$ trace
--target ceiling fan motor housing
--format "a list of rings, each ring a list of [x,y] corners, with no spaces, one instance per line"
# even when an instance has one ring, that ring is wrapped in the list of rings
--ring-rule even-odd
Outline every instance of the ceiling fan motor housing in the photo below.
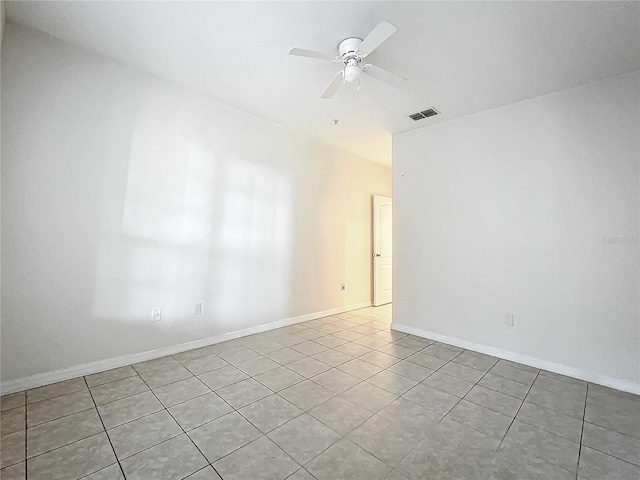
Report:
[[[338,49],[339,54],[342,59],[345,63],[350,60],[358,56],[357,51],[359,47],[363,40],[359,38],[354,37],[352,38],[348,38],[344,40],[339,44]]]

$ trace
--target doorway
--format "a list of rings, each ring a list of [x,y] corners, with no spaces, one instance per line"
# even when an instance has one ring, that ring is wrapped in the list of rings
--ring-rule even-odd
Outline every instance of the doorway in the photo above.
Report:
[[[373,195],[373,250],[372,254],[373,268],[373,305],[378,306],[390,303],[392,302],[392,199],[388,197],[377,195]]]

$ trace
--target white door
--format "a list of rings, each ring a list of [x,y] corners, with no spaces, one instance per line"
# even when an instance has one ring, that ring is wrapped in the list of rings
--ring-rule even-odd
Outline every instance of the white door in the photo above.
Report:
[[[378,306],[392,302],[392,202],[391,198],[377,195],[373,195],[373,256],[374,286],[373,305]]]

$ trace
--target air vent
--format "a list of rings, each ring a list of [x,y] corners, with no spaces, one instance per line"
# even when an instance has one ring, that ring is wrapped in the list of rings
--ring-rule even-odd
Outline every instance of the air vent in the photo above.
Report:
[[[431,117],[437,115],[439,112],[433,108],[430,108],[423,111],[408,115],[410,116],[408,117],[415,121],[422,120],[420,119]]]

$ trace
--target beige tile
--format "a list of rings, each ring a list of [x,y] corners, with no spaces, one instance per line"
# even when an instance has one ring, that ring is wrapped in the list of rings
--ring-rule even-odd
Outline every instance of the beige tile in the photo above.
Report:
[[[372,416],[372,412],[341,397],[335,397],[311,409],[308,413],[338,433],[345,435]]]
[[[378,412],[377,415],[381,416],[395,424],[403,427],[403,428],[412,432],[418,437],[424,438],[438,423],[443,418],[443,414],[437,413],[413,402],[408,401],[403,398],[399,398]]]
[[[400,361],[398,357],[384,353],[380,351],[373,351],[358,357],[362,360],[375,365],[381,368],[387,368]]]
[[[147,391],[111,402],[97,407],[106,428],[109,429],[164,409],[162,404],[151,391]]]
[[[587,383],[576,379],[561,379],[561,377],[551,377],[543,375],[539,375],[534,382],[534,388],[539,388],[550,391],[557,394],[566,396],[580,400],[586,399],[587,391]]]
[[[185,362],[203,357],[214,354],[213,346],[208,346],[202,347],[195,349],[189,350],[172,355],[172,358],[184,365]]]
[[[586,408],[585,421],[589,422],[614,431],[640,439],[640,421],[638,416],[633,412],[626,409],[612,409],[596,405],[589,403]]]
[[[216,370],[199,375],[198,378],[214,391],[223,388],[227,386],[249,378],[246,374],[233,366],[230,365]]]
[[[308,378],[316,375],[331,368],[330,366],[314,358],[308,357],[291,363],[287,365],[287,369],[288,368],[299,374]]]
[[[530,386],[489,372],[478,382],[478,385],[521,399],[524,399],[529,391]]]
[[[364,326],[359,326],[361,327],[352,328],[351,331],[356,331],[359,333],[369,332],[370,333],[353,341],[353,343],[373,349],[381,348],[388,345],[389,341],[384,339],[379,338],[372,335],[372,333],[376,333],[375,329],[371,330],[370,327]],[[358,330],[361,329],[362,331]]]
[[[320,454],[305,467],[317,480],[333,480],[338,479],[361,480],[380,480],[385,479],[392,469],[363,449],[347,439],[342,439]]]
[[[501,448],[491,461],[490,473],[488,473],[487,480],[522,479],[567,480],[576,480],[576,474],[555,466],[536,456],[525,451],[508,448]]]
[[[290,348],[285,348],[280,350],[266,354],[267,357],[282,365],[286,365],[306,357],[305,355]]]
[[[231,364],[235,364],[248,359],[260,355],[252,349],[239,345],[235,345],[230,347],[225,347],[221,346],[219,351],[214,352],[219,356]]]
[[[511,361],[505,359],[501,359],[497,362],[501,365],[503,365],[521,370],[532,373],[536,374],[540,371],[538,368]]]
[[[460,423],[476,430],[489,437],[500,441],[504,436],[512,421],[512,417],[502,414],[462,399],[448,414],[446,418]]]
[[[96,472],[86,477],[83,477],[82,480],[124,480],[124,477],[122,473],[121,468],[119,464],[115,464],[110,466]]]
[[[456,357],[463,352],[463,349],[456,347],[436,342],[422,349],[423,354],[431,355],[441,359],[449,361]]]
[[[582,419],[570,416],[527,402],[525,402],[521,407],[516,418],[520,421],[563,437],[574,442],[580,442],[583,424]]]
[[[562,414],[572,416],[580,419],[584,416],[585,410],[585,399],[579,400],[575,398],[556,394],[552,392],[533,386],[529,392],[525,400],[525,403],[532,403],[558,412]]]
[[[236,367],[245,373],[250,376],[255,376],[273,369],[280,366],[279,364],[268,358],[264,356],[260,355],[237,363]]]
[[[167,411],[163,410],[158,412],[111,429],[107,432],[112,443],[117,456],[122,460],[141,451],[178,435],[183,431]]]
[[[534,381],[537,375],[537,373],[514,367],[499,361],[495,366],[491,368],[490,373],[522,383],[530,386]]]
[[[94,403],[88,390],[84,390],[77,392],[52,398],[43,401],[31,403],[27,405],[27,425],[30,427],[53,420],[68,415],[89,409],[94,408]]]
[[[375,415],[369,419],[350,433],[347,438],[390,466],[395,467],[415,446],[422,439],[421,435],[416,434],[416,432],[405,428],[401,425],[393,422],[381,416]]]
[[[494,440],[472,429],[453,421],[445,419],[433,427],[427,436],[405,457],[397,468],[398,472],[410,478],[427,478],[431,480],[460,479],[485,479],[488,475],[487,468],[491,462],[493,453],[499,444],[499,440]]]
[[[218,369],[230,365],[226,361],[214,354],[209,354],[201,357],[189,359],[181,362],[183,366],[189,370],[192,374],[197,375]]]
[[[138,375],[131,365],[118,368],[98,373],[86,376],[85,378],[88,385],[90,387],[96,386],[118,380]]]
[[[0,408],[2,411],[26,405],[26,393],[25,391],[1,396],[0,399]]]
[[[307,414],[303,414],[281,426],[269,433],[268,437],[298,462],[304,464],[316,456],[341,438],[341,435],[334,431],[311,416]]]
[[[305,380],[305,377],[285,367],[282,366],[256,376],[255,379],[270,389],[276,392]]]
[[[468,401],[472,402],[476,404],[514,418],[518,410],[522,404],[522,400],[497,391],[486,388],[480,385],[475,385],[464,398]]]
[[[134,376],[100,385],[95,387],[91,387],[91,392],[97,405],[101,405],[130,396],[147,391],[150,389],[139,376]]]
[[[363,335],[349,330],[343,330],[339,332],[336,332],[334,335],[335,337],[343,339],[350,342],[358,339],[363,337]]]
[[[446,374],[457,378],[473,384],[477,383],[484,375],[486,372],[473,368],[469,366],[453,362],[449,362],[442,367],[439,371]]]
[[[160,368],[160,369],[144,372],[140,372],[140,376],[152,390],[159,387],[173,383],[193,376],[191,372],[179,364],[175,365]]]
[[[93,408],[32,427],[27,432],[27,459],[60,447],[94,435],[103,431],[104,429],[97,411]]]
[[[212,392],[169,408],[169,412],[186,432],[222,416],[234,410],[215,393]]]
[[[167,408],[212,391],[196,377],[191,377],[180,381],[154,389],[153,391],[164,405]]]
[[[233,412],[192,430],[188,434],[209,462],[214,462],[228,454],[249,443],[262,435],[255,427],[237,412]]]
[[[183,480],[223,480],[211,466],[208,466],[191,475]]]
[[[416,403],[436,412],[436,413],[445,414],[460,400],[460,398],[429,386],[422,384],[417,385],[402,396],[406,400]]]
[[[510,447],[516,450],[525,451],[538,457],[543,459],[552,464],[569,471],[575,474],[578,460],[579,444],[554,434],[515,420],[509,430],[501,446],[506,448]]]
[[[105,433],[101,433],[30,459],[27,463],[27,475],[30,480],[67,480],[71,478],[76,479],[89,475],[115,463],[116,459]]]
[[[352,342],[349,342],[334,348],[337,351],[344,353],[353,357],[358,357],[372,351],[372,348],[357,344]]]
[[[340,365],[337,368],[347,373],[363,380],[368,378],[382,371],[382,368],[379,367],[368,362],[363,361],[359,359],[355,359]]]
[[[333,349],[330,349],[313,356],[313,358],[322,362],[330,366],[335,367],[353,359],[353,357],[351,356]]]
[[[216,462],[214,466],[225,480],[282,480],[286,478],[300,467],[296,462],[279,447],[266,437],[260,437]]]
[[[255,380],[251,379],[247,379],[218,390],[216,393],[234,408],[239,409],[249,404],[268,396],[272,394],[273,392]]]
[[[0,415],[0,431],[2,436],[22,430],[26,429],[26,407],[24,406],[14,408],[2,411]]]
[[[240,409],[239,412],[249,421],[263,432],[267,433],[303,413],[300,409],[283,398],[274,394],[255,402]]]
[[[405,360],[403,360],[391,366],[388,370],[401,375],[417,382],[421,382],[429,376],[434,373],[434,370],[427,368],[412,362]]]
[[[326,388],[336,394],[340,393],[348,389],[361,382],[360,379],[338,369],[334,368],[317,375],[311,378],[312,381]]]
[[[179,362],[170,356],[165,356],[167,357],[163,357],[139,363],[133,365],[133,367],[138,373],[143,372],[147,372],[155,370],[169,368],[179,366]]]
[[[632,464],[590,448],[588,447],[583,447],[580,454],[579,473],[586,478],[596,480],[617,480],[636,479],[640,478],[640,466]]]
[[[406,358],[407,361],[411,362],[432,370],[437,370],[449,361],[435,356],[434,355],[426,354],[424,350],[422,350]]]
[[[340,397],[361,406],[374,413],[377,412],[395,400],[398,396],[374,385],[367,382],[362,382],[340,394]]]
[[[585,421],[582,436],[582,444],[591,448],[618,458],[627,462],[640,466],[640,439],[626,435],[586,422]]]
[[[470,391],[474,384],[446,374],[441,370],[437,371],[424,380],[421,384],[429,386],[458,397],[462,398]]]
[[[49,399],[55,397],[81,391],[86,391],[87,387],[83,378],[81,377],[33,389],[26,392],[27,396],[27,403],[31,403]]]
[[[347,340],[333,335],[326,335],[328,336],[321,337],[314,340],[317,343],[326,347],[331,348],[341,345],[347,342]]]
[[[395,343],[389,343],[377,349],[382,352],[396,357],[400,359],[403,359],[413,354],[416,350],[404,347]]]
[[[468,366],[484,372],[486,372],[492,368],[497,362],[498,358],[467,350],[453,359],[452,362]]]
[[[316,406],[334,396],[334,393],[327,389],[309,380],[305,380],[305,381],[298,383],[279,392],[280,395],[304,411],[308,410]]]
[[[8,467],[9,466],[25,460],[26,432],[23,430],[3,436],[0,442],[0,468]]]
[[[8,467],[4,468],[0,470],[0,478],[3,480],[26,480],[26,462],[21,462]]]
[[[146,480],[181,479],[204,468],[208,463],[186,434],[182,434],[130,457],[122,462],[122,467],[128,480]]]

